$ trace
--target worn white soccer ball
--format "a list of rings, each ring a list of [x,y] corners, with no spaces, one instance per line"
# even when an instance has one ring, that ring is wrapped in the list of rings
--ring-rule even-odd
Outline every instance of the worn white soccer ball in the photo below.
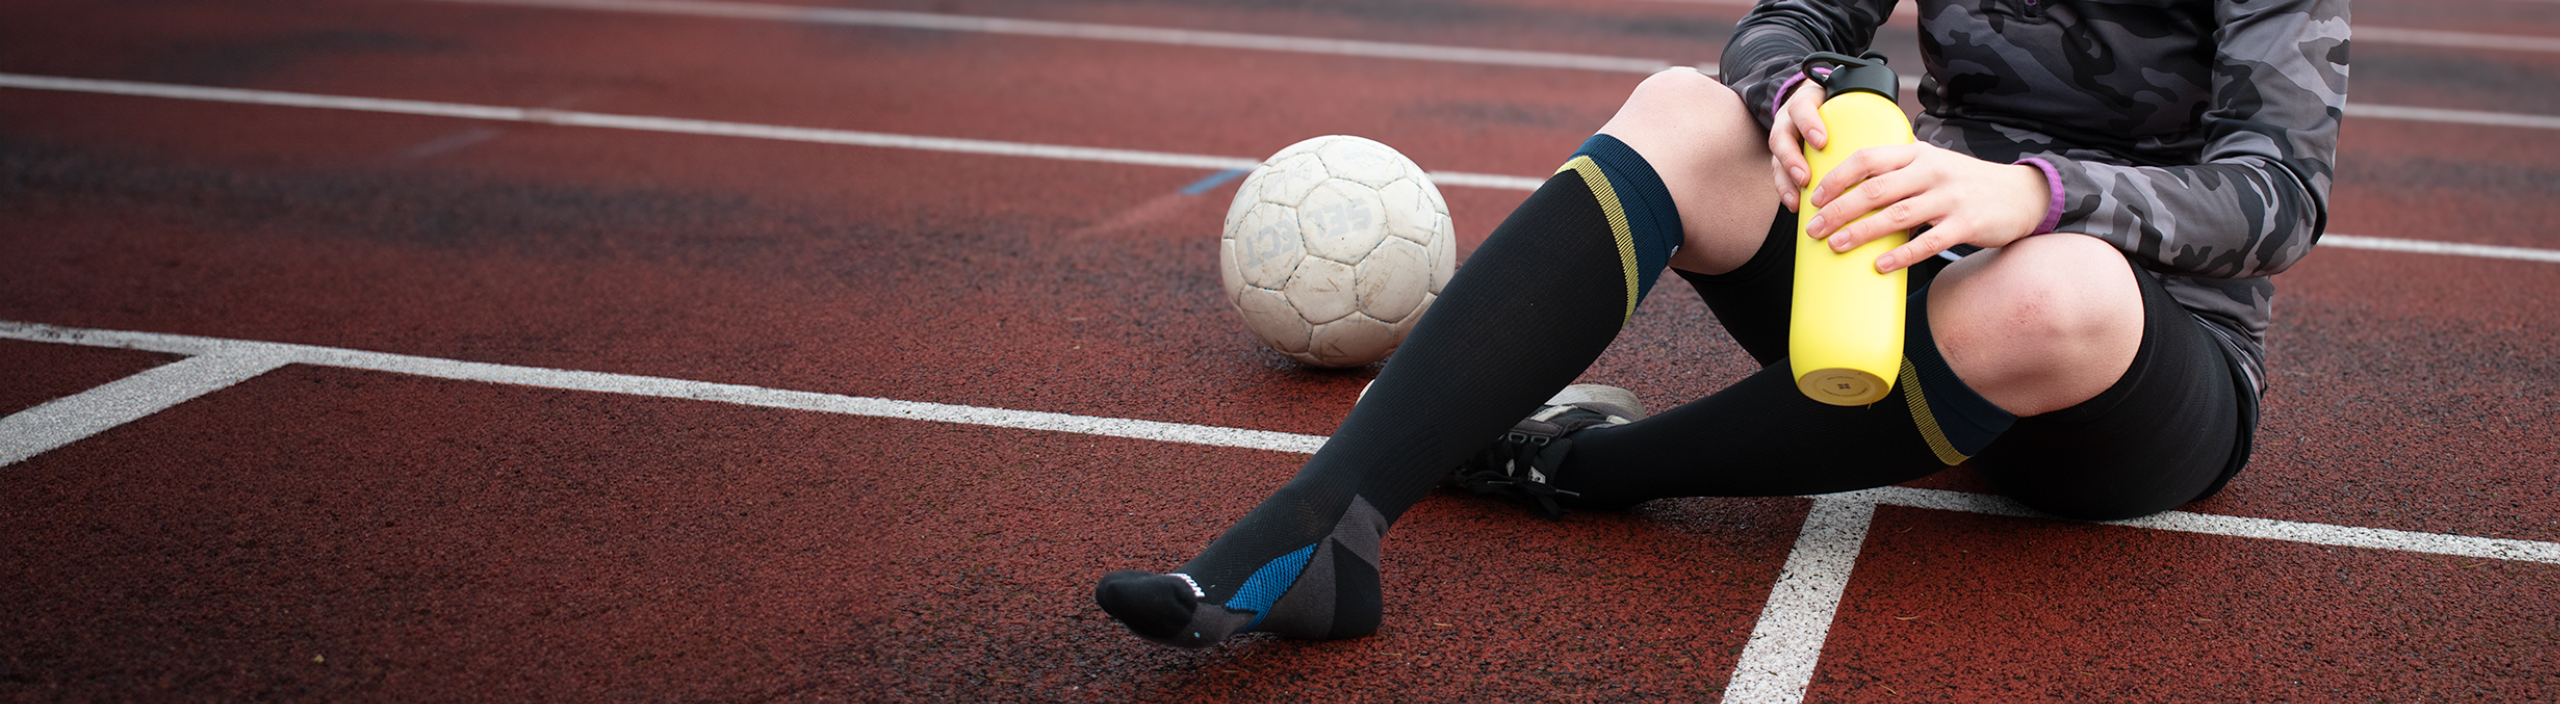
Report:
[[[1248,327],[1267,346],[1300,363],[1320,367],[1356,367],[1383,359],[1399,345],[1451,278],[1455,265],[1454,232],[1445,201],[1420,167],[1388,146],[1367,138],[1335,135],[1304,140],[1274,154],[1244,180],[1227,215],[1219,255],[1226,293]]]

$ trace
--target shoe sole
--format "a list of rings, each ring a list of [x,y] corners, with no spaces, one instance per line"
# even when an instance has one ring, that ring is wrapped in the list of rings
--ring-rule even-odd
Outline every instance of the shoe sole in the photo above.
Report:
[[[1605,404],[1630,413],[1622,414],[1630,420],[1641,420],[1649,415],[1637,396],[1631,390],[1596,384],[1574,384],[1563,389],[1544,404],[1549,406],[1585,403]],[[1364,399],[1374,379],[1359,390],[1354,402]]]
[[[1609,405],[1628,412],[1625,416],[1630,420],[1640,420],[1648,415],[1637,396],[1631,391],[1617,387],[1595,384],[1576,384],[1566,387],[1545,403],[1550,406],[1589,403]]]

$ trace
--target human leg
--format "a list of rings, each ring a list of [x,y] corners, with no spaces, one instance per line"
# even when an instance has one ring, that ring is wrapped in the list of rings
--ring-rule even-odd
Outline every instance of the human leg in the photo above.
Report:
[[[2118,380],[2094,398],[2061,410],[2025,418],[1971,463],[1996,491],[2044,512],[2086,520],[2113,520],[2151,514],[2212,496],[2247,463],[2257,420],[2257,398],[2245,374],[2197,320],[2167,294],[2155,277],[2138,273],[2146,319],[2138,352]]]
[[[1615,508],[1654,498],[1685,496],[1762,496],[1836,492],[1891,484],[1922,476],[1998,446],[2021,411],[2050,412],[2036,404],[2076,405],[2091,400],[2128,372],[2146,317],[2142,290],[2123,256],[2093,238],[2065,235],[2031,239],[1965,258],[1908,299],[1904,364],[1891,399],[1867,407],[1833,407],[1802,397],[1781,358],[1784,335],[1750,321],[1779,315],[1767,310],[1787,286],[1768,253],[1723,276],[1690,276],[1721,317],[1729,308],[1743,314],[1745,326],[1733,333],[1770,366],[1713,395],[1636,423],[1586,430],[1557,474],[1556,489],[1577,492],[1584,507]],[[1792,240],[1774,225],[1766,248],[1792,248]],[[1977,389],[2005,390],[1999,399]]]
[[[1700,142],[1639,137],[1640,147],[1621,140],[1611,131],[1650,126],[1646,115],[1720,114],[1725,122],[1750,120],[1731,93],[1694,70],[1674,70],[1646,80],[1612,122],[1510,216],[1467,261],[1343,425],[1300,473],[1188,563],[1171,573],[1113,572],[1097,585],[1096,602],[1143,638],[1173,646],[1201,647],[1253,629],[1309,638],[1357,637],[1375,629],[1381,608],[1376,565],[1379,540],[1392,522],[1452,468],[1576,377],[1608,345],[1676,247],[1696,240],[1687,223],[1720,228],[1721,219],[1687,217],[1691,197],[1725,179],[1700,178],[1718,170],[1766,169],[1765,161],[1743,161]],[[1654,165],[1680,165],[1665,174]]]

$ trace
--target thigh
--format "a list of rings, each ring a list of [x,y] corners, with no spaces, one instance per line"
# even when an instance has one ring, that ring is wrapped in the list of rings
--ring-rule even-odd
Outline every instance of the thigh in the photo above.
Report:
[[[1997,491],[2041,511],[2084,520],[2109,520],[2134,517],[2166,510],[2212,495],[2246,461],[2256,420],[2255,398],[2229,356],[2199,322],[2165,292],[2154,274],[2136,270],[2143,292],[2146,322],[2141,347],[2123,379],[2090,401],[2056,412],[2022,418],[1971,462]]]

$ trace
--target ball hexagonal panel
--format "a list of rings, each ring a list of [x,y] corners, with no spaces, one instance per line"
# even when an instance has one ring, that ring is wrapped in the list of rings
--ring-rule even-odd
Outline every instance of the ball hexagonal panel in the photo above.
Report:
[[[1322,366],[1349,366],[1367,363],[1383,357],[1392,351],[1400,342],[1401,334],[1386,323],[1359,315],[1353,315],[1315,327],[1309,343],[1308,354],[1317,358]]]
[[[1387,221],[1384,206],[1375,190],[1355,182],[1336,179],[1329,180],[1315,188],[1298,206],[1297,220],[1300,236],[1309,254],[1345,264],[1355,264],[1387,236]]]
[[[1313,327],[1303,319],[1279,291],[1248,287],[1240,292],[1235,300],[1238,310],[1248,322],[1248,328],[1269,347],[1284,353],[1304,353],[1308,348]]]
[[[1360,137],[1338,136],[1321,144],[1315,150],[1332,176],[1357,182],[1373,188],[1379,188],[1407,176],[1407,161],[1400,154],[1380,143]]]
[[[1318,257],[1307,257],[1283,289],[1289,303],[1294,306],[1301,317],[1312,323],[1328,322],[1350,314],[1357,306],[1355,267]]]
[[[1388,240],[1356,267],[1356,282],[1360,311],[1373,318],[1390,323],[1399,322],[1416,311],[1425,295],[1431,274],[1428,251],[1421,245],[1398,238]]]
[[[1295,208],[1263,202],[1249,210],[1227,240],[1236,248],[1235,261],[1245,284],[1275,290],[1285,285],[1300,262],[1307,258],[1300,236],[1300,228]]]

